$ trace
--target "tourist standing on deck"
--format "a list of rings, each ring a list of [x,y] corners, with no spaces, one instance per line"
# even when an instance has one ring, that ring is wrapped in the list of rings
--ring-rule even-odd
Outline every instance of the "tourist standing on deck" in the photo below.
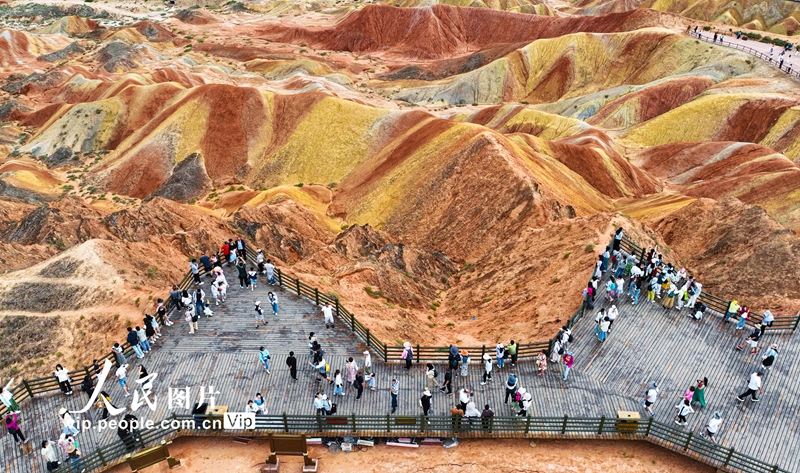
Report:
[[[706,437],[713,442],[717,443],[716,435],[718,432],[721,424],[723,420],[721,414],[718,412],[714,412],[712,418],[707,422],[706,427],[706,432],[701,434],[702,437]]]
[[[498,343],[495,348],[497,360],[497,365],[498,369],[503,369],[505,362],[506,351],[504,346],[502,343]]]
[[[270,304],[273,311],[273,315],[277,317],[278,315],[278,300],[276,296],[273,292],[268,292],[268,300]]]
[[[504,404],[508,404],[509,395],[512,397],[512,401],[514,400],[514,396],[517,390],[518,382],[516,375],[515,376],[513,373],[508,376],[505,386],[505,397]]]
[[[391,399],[391,414],[395,414],[398,404],[399,382],[394,376],[391,381],[390,389]]]
[[[757,393],[763,394],[762,383],[762,378],[764,374],[762,371],[758,371],[751,374],[750,378],[748,380],[747,390],[743,393],[737,396],[736,398],[739,402],[743,402],[745,397],[749,395],[752,401],[757,402],[761,400],[757,397]]]
[[[508,353],[510,357],[511,363],[512,368],[516,365],[518,354],[518,347],[517,343],[513,340],[511,340],[507,348]]]
[[[404,347],[403,351],[401,355],[405,362],[405,369],[410,371],[413,358],[413,350],[411,346],[410,342],[404,342]]]
[[[480,385],[485,385],[489,381],[491,381],[492,377],[493,366],[493,362],[490,354],[486,353],[483,356],[484,366],[484,370],[483,379]]]
[[[269,364],[271,357],[269,352],[263,345],[259,349],[259,362],[263,365],[265,370],[267,374],[271,374],[269,368]]]
[[[260,301],[256,301],[254,308],[254,316],[255,328],[259,328],[259,320],[265,325],[269,324],[265,320],[263,310],[260,305]]]
[[[347,382],[350,386],[348,389],[355,387],[354,385],[356,378],[358,367],[353,358],[351,356],[347,361],[345,368],[346,368],[346,376]]]
[[[73,395],[73,390],[71,387],[72,378],[69,375],[69,371],[62,366],[61,364],[57,364],[54,373],[54,375],[57,379],[60,388],[65,395]]]
[[[464,377],[468,377],[468,369],[471,359],[467,350],[460,350],[461,358],[460,371],[459,376]]]
[[[200,285],[202,285],[202,282],[200,278],[199,270],[199,266],[196,259],[194,258],[193,258],[190,263],[190,270],[192,274],[193,278],[195,284]]]
[[[432,395],[428,388],[426,387],[421,398],[419,402],[421,408],[424,416],[428,416],[430,413],[432,405]]]
[[[767,370],[771,370],[775,362],[778,355],[778,344],[772,344],[765,352],[762,356],[762,360],[761,363],[763,368]]]
[[[452,385],[453,371],[449,365],[445,370],[444,382],[440,389],[443,392],[447,391],[447,394],[452,394]]]
[[[574,354],[570,351],[568,351],[563,355],[562,360],[565,367],[562,380],[566,381],[569,373],[574,363]]]
[[[295,356],[293,351],[290,351],[288,356],[286,360],[286,364],[290,372],[291,378],[295,381],[297,381],[297,360]]]
[[[326,328],[333,328],[334,326],[333,308],[329,302],[326,302],[320,310],[324,318]]]
[[[26,439],[24,435],[21,430],[19,422],[19,415],[16,413],[7,413],[5,417],[5,425],[9,433],[14,439],[16,444],[22,444],[26,443]]]
[[[645,408],[652,417],[655,415],[652,407],[658,398],[659,392],[657,383],[653,382],[650,389],[647,392],[644,398],[641,402],[645,407]]]

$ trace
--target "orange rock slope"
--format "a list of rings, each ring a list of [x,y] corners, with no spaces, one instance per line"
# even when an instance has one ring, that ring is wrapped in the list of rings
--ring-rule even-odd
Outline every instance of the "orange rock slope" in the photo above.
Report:
[[[9,252],[4,291],[20,291],[48,265],[69,258],[85,263],[88,281],[77,292],[96,284],[124,317],[134,317],[186,269],[186,259],[240,233],[264,249],[282,268],[341,298],[376,335],[389,342],[409,337],[421,343],[491,343],[511,336],[524,340],[547,339],[577,308],[593,262],[615,228],[622,225],[640,245],[667,248],[669,260],[689,266],[710,291],[784,314],[800,310],[800,297],[788,281],[797,272],[798,182],[798,95],[795,81],[746,53],[700,42],[671,29],[676,17],[645,9],[589,16],[548,16],[439,5],[421,8],[372,6],[285,15],[278,5],[243,7],[237,4],[215,9],[190,9],[169,17],[144,11],[124,20],[65,18],[36,25],[36,33],[8,29],[0,33],[0,245]],[[98,314],[114,310],[93,298],[80,296],[80,310]],[[35,307],[0,306],[0,314],[38,314]],[[76,315],[75,307],[56,307],[40,314]],[[113,5],[97,4],[99,15],[121,15]],[[92,275],[116,271],[114,283]]]

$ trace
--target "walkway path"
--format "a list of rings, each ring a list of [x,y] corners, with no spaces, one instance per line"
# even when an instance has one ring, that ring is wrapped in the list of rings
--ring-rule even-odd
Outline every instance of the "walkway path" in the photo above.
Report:
[[[690,416],[688,428],[699,432],[710,414],[717,409],[726,417],[719,440],[725,445],[792,471],[800,471],[800,457],[794,454],[800,447],[800,395],[798,338],[790,333],[766,335],[762,346],[775,342],[782,346],[777,366],[765,379],[763,403],[737,403],[733,396],[743,391],[747,376],[756,369],[760,356],[737,351],[733,348],[739,337],[731,325],[722,325],[714,315],[699,323],[676,311],[666,312],[657,304],[641,303],[635,307],[625,302],[609,339],[601,345],[594,336],[593,314],[588,314],[574,328],[576,365],[567,382],[561,382],[561,367],[552,364],[543,378],[536,377],[534,364],[527,361],[495,371],[495,380],[484,386],[480,384],[478,359],[471,367],[469,377],[455,379],[455,388],[468,387],[474,391],[477,406],[489,403],[499,415],[509,415],[513,412],[503,404],[503,382],[511,371],[519,375],[521,385],[533,393],[532,416],[616,416],[616,410],[641,411],[639,401],[647,383],[658,380],[663,395],[655,406],[657,420],[670,423],[680,394],[699,376],[709,377],[708,407]],[[186,414],[188,409],[167,409],[168,388],[192,387],[191,396],[196,401],[200,386],[213,385],[218,391],[216,403],[241,412],[258,391],[266,397],[269,413],[314,414],[312,398],[320,390],[332,397],[333,387],[327,383],[316,384],[314,372],[306,368],[308,359],[307,332],[316,329],[332,369],[343,369],[346,357],[354,356],[362,366],[364,346],[343,327],[326,330],[314,304],[273,287],[280,300],[280,317],[268,316],[269,328],[253,329],[252,304],[257,297],[267,310],[265,285],[252,292],[236,287],[230,289],[228,302],[216,308],[214,318],[200,320],[200,331],[191,336],[184,321],[170,327],[153,352],[142,360],[151,373],[158,373],[154,391],[158,397],[156,413],[143,406],[135,414],[141,419],[160,420],[171,413]],[[398,364],[385,365],[373,357],[378,381],[377,392],[366,391],[359,402],[352,391],[337,400],[340,414],[388,414],[390,410],[389,379],[398,375],[401,385],[399,414],[420,415],[418,401],[425,381],[420,365],[407,372]],[[58,393],[24,401],[24,431],[37,445],[44,437],[55,439],[59,430],[55,412],[61,405],[77,410],[87,399],[78,390],[70,399]],[[5,432],[0,440],[3,470],[10,472],[45,472],[38,450],[24,456]],[[85,453],[116,440],[116,432],[91,430],[77,436]],[[434,392],[433,415],[445,415],[456,401],[455,396]],[[294,349],[301,369],[296,383],[290,379],[284,363],[289,351]],[[259,345],[266,344],[272,353],[270,376],[256,363]],[[105,389],[110,392],[117,405],[130,405],[131,398],[124,398],[116,383],[107,383]],[[139,360],[131,360],[133,373]]]
[[[800,72],[794,66],[796,63],[800,67],[800,58],[796,49],[787,52],[782,56],[783,47],[778,46],[753,40],[747,40],[737,39],[735,35],[726,33],[724,37],[720,41],[714,42],[714,31],[699,31],[691,34],[709,43],[741,50],[746,52],[766,61],[790,75],[800,78]]]

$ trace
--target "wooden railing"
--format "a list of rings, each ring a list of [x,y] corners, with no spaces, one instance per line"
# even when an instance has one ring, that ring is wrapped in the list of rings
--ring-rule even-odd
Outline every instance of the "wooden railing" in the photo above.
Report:
[[[125,440],[118,440],[83,456],[82,463],[87,472],[121,463],[128,455],[155,443],[182,436],[216,436],[259,437],[274,433],[302,433],[312,437],[335,438],[345,436],[357,436],[377,438],[411,437],[502,438],[515,438],[584,439],[589,438],[643,440],[694,458],[713,467],[746,473],[790,473],[776,465],[770,464],[708,440],[691,432],[652,419],[637,419],[562,417],[518,417],[495,416],[490,418],[441,416],[343,415],[322,416],[316,415],[257,415],[255,430],[224,430],[221,416],[173,415],[154,428],[138,431]],[[72,472],[71,465],[65,463],[56,471],[63,473]]]
[[[714,312],[723,316],[729,311],[732,301],[712,294],[703,289],[698,299],[701,302]],[[773,323],[771,327],[767,327],[767,330],[796,330],[798,326],[798,321],[800,318],[800,313],[793,316],[781,316],[775,315]],[[625,251],[636,256],[638,261],[642,261],[646,258],[645,249],[640,247],[626,236],[622,239],[620,247]],[[761,314],[751,311],[748,323],[755,326],[759,325],[763,319],[763,314]]]

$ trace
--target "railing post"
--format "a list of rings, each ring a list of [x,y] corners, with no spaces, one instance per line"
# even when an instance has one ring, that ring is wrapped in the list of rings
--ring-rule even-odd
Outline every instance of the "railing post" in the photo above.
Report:
[[[102,464],[102,466],[107,466],[107,462],[103,455],[102,448],[98,448],[97,452],[98,454],[98,456]]]
[[[295,278],[296,290],[298,296],[302,296],[301,295],[300,281],[299,278]]]
[[[319,305],[319,292],[318,288],[315,287],[314,289],[315,293],[315,303],[318,307]]]
[[[481,358],[482,360],[486,352],[486,348],[485,345],[482,345],[482,351]]]
[[[645,433],[645,436],[649,436],[650,434],[651,428],[653,421],[653,417],[650,417],[648,421],[647,426]]]
[[[416,349],[417,362],[419,365],[420,361],[420,346],[418,345],[417,344]]]
[[[643,246],[639,259],[639,263],[644,262],[645,262],[646,250]]]
[[[284,429],[285,433],[289,433],[288,417],[286,413],[284,411],[283,416]]]
[[[354,435],[357,431],[356,422],[356,416],[354,412],[351,417],[352,419],[352,432]]]
[[[387,424],[386,432],[389,433],[391,432],[391,417],[388,413],[386,416],[386,426]]]
[[[427,420],[427,416],[423,415],[421,415],[420,418],[420,433],[424,433],[425,431],[426,424]]]
[[[335,299],[335,309],[337,318],[341,318],[340,313],[340,305],[338,299],[338,298]]]
[[[779,469],[779,467],[776,463],[776,465],[774,465],[772,470],[770,471],[773,473],[778,473]]]
[[[603,432],[603,430],[605,422],[605,416],[601,416],[601,417],[598,430],[598,435],[601,435]]]
[[[493,434],[493,428],[494,418],[493,416],[489,418],[489,433],[492,434]]]
[[[526,435],[529,434],[530,430],[531,417],[526,415],[526,420],[525,433]]]
[[[322,433],[322,429],[321,416],[317,412],[316,419],[318,430],[318,432]]]
[[[23,380],[23,384],[30,398],[34,397],[34,394],[32,390],[29,385],[27,380]]]
[[[371,347],[371,338],[370,331],[367,327],[366,332],[366,338],[367,346],[370,347]]]
[[[568,417],[569,416],[565,415],[563,420],[562,429],[561,433],[562,435],[566,433],[568,418]]]
[[[798,326],[798,322],[800,319],[800,311],[798,311],[791,325],[791,330],[796,330]]]
[[[731,446],[731,449],[730,447],[728,453],[726,456],[725,460],[723,464],[723,467],[727,467],[734,452],[734,450]]]
[[[280,269],[276,268],[276,270],[275,271],[278,278],[278,283],[281,288],[284,284],[283,283],[282,273]]]
[[[687,440],[684,445],[683,449],[684,451],[688,450],[690,444],[693,437],[693,432],[689,432],[688,435]]]

